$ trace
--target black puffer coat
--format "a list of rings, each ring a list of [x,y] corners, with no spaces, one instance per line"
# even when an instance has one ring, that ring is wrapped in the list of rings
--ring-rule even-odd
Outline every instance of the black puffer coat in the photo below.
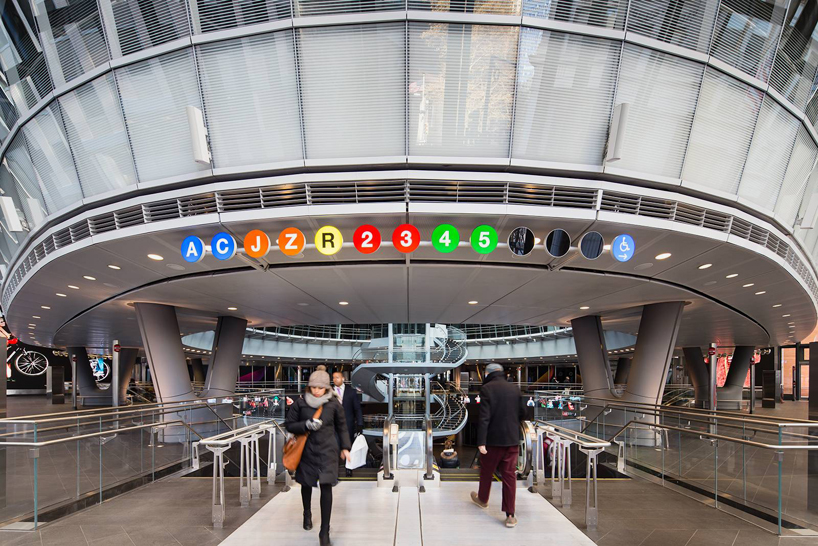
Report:
[[[318,410],[311,408],[303,398],[297,399],[289,409],[285,425],[287,430],[294,434],[309,433],[301,460],[295,474],[295,481],[304,486],[314,487],[320,484],[336,484],[338,480],[338,469],[341,462],[340,449],[351,449],[343,408],[334,395],[323,406],[322,415],[318,418],[324,423],[318,431],[309,431],[306,427],[306,423]]]

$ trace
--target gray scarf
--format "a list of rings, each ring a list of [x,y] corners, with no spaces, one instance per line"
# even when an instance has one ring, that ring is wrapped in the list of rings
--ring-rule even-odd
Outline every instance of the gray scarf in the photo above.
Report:
[[[327,402],[332,398],[332,391],[328,390],[323,396],[319,397],[313,396],[310,392],[306,392],[304,396],[305,401],[311,408],[316,409],[323,405]]]

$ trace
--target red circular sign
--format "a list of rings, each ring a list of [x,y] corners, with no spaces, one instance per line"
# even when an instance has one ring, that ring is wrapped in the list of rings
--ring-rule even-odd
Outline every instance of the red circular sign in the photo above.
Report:
[[[119,344],[115,344],[113,347],[114,352],[120,352],[120,350],[121,346]]]
[[[408,224],[402,224],[395,229],[392,235],[392,241],[395,248],[402,253],[410,253],[417,249],[420,243],[420,234],[418,230],[415,226]]]
[[[366,254],[371,254],[378,250],[381,244],[381,235],[378,229],[370,225],[362,225],[355,230],[353,237],[353,242],[356,249],[360,252]]]
[[[711,356],[715,355],[716,354],[716,350],[714,347],[710,347],[708,350],[708,354]]]

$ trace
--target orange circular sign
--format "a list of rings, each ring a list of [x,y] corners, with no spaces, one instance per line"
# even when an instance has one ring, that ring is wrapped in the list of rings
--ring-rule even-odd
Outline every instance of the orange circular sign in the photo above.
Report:
[[[244,249],[246,255],[255,258],[262,258],[267,254],[270,248],[270,240],[267,234],[260,230],[252,230],[244,237]]]
[[[280,234],[278,240],[278,245],[283,254],[290,256],[295,256],[301,254],[305,246],[306,239],[303,233],[298,229],[294,227],[290,227],[283,230]]]

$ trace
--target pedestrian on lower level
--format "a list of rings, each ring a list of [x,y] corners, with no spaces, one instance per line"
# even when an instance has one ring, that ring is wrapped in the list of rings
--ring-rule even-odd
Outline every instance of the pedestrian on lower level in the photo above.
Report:
[[[480,391],[480,402],[477,437],[481,468],[478,492],[471,492],[471,500],[482,508],[487,508],[493,475],[497,472],[502,480],[502,510],[506,515],[505,525],[510,528],[516,526],[517,520],[515,513],[516,489],[516,468],[519,450],[520,432],[520,423],[524,417],[524,407],[518,387],[506,381],[502,366],[492,362],[486,368],[486,376]]]
[[[331,389],[329,374],[323,370],[317,370],[310,375],[307,390],[303,398],[299,399],[290,407],[286,420],[286,429],[293,434],[309,433],[300,462],[296,470],[295,479],[301,486],[303,509],[303,528],[308,531],[312,529],[312,514],[311,509],[312,487],[319,487],[321,491],[320,505],[321,511],[321,525],[319,535],[320,546],[327,546],[331,544],[329,534],[332,505],[332,487],[338,483],[338,458],[349,460],[350,443],[343,408]],[[323,407],[322,412],[318,419],[313,417],[319,409]]]

